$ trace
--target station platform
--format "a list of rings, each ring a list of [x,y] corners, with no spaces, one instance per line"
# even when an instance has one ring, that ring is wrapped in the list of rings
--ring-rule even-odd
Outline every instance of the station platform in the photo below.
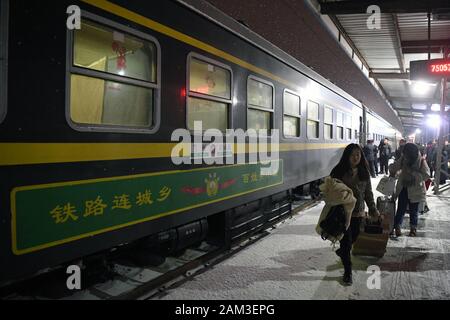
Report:
[[[294,216],[280,225],[267,236],[228,259],[197,276],[193,279],[167,291],[159,300],[409,300],[450,299],[450,190],[445,191],[439,196],[433,196],[430,189],[427,200],[430,211],[420,216],[417,237],[407,237],[409,229],[409,217],[406,213],[403,226],[404,235],[398,238],[393,237],[389,239],[386,254],[381,258],[358,256],[353,256],[353,286],[346,286],[342,283],[343,267],[329,241],[324,241],[314,230],[324,203],[319,204]],[[367,284],[373,274],[367,271],[369,266],[378,266],[381,272],[379,289]],[[381,195],[375,190],[381,176],[371,180],[375,198]]]

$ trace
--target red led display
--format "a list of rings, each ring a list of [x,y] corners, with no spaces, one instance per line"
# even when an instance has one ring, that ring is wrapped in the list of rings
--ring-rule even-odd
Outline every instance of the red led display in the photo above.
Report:
[[[446,76],[450,76],[450,60],[448,61],[443,60],[443,61],[438,63],[434,62],[435,63],[430,63],[429,66],[428,71],[432,74]]]
[[[443,78],[450,78],[450,59],[435,59],[431,60],[410,61],[410,80],[423,81],[430,81],[434,82],[438,81]]]

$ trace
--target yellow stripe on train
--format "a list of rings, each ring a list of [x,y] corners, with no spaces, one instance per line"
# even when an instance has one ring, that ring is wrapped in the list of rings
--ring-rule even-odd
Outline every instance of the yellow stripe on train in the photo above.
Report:
[[[26,165],[60,163],[68,163],[98,161],[107,161],[158,158],[171,158],[173,149],[178,143],[0,143],[0,166]],[[308,150],[335,149],[345,148],[346,144],[330,143],[326,144],[316,143],[285,143],[278,145],[274,145],[274,151],[286,152]],[[247,153],[251,150],[258,150],[256,145],[249,145],[243,146],[235,143],[232,147],[235,154]]]

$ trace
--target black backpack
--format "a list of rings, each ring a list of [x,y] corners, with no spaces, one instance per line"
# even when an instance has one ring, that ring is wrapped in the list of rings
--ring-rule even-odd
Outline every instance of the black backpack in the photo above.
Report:
[[[321,236],[323,240],[328,240],[329,237],[336,237],[345,232],[346,231],[345,227],[346,221],[346,215],[344,207],[342,205],[338,205],[332,207],[324,220],[320,222],[320,226],[322,230]]]

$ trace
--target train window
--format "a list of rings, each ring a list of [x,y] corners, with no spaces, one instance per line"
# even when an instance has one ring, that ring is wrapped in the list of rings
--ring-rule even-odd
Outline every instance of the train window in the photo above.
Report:
[[[248,106],[247,127],[249,129],[253,129],[257,131],[262,130],[267,130],[268,133],[272,128],[271,124],[272,122],[272,117],[274,109],[274,89],[273,85],[260,79],[251,76],[248,80],[247,89],[247,102]]]
[[[346,128],[347,126],[346,135],[346,139],[348,140],[352,140],[352,116],[348,114],[346,114]]]
[[[267,112],[262,112],[258,110],[249,109],[248,112],[248,127],[249,129],[253,129],[257,131],[262,130],[270,130],[271,114]]]
[[[336,120],[337,126],[337,136],[339,140],[344,140],[344,114],[341,112],[337,111],[337,122]]]
[[[288,91],[284,91],[284,113],[283,128],[284,136],[289,137],[300,137],[301,133],[300,131],[301,109],[301,100],[299,96]]]
[[[318,139],[319,137],[319,122],[320,124],[319,115],[319,104],[316,103],[311,101],[308,101],[307,108],[307,134],[308,138],[313,139]]]
[[[229,114],[231,102],[232,73],[231,69],[227,66],[215,61],[197,54],[191,53],[189,56],[189,75],[187,107],[187,128],[194,131],[194,122],[202,122],[202,130],[217,129],[225,132],[229,127]]]
[[[220,130],[224,133],[228,127],[228,104],[224,103],[189,97],[188,100],[188,127],[190,130],[194,130],[194,122],[198,121],[202,122],[202,129],[205,130],[212,129],[216,129]]]
[[[142,40],[138,38],[98,24],[90,21],[83,21],[80,30],[76,30],[74,36],[74,65],[78,67],[99,71],[112,74],[155,83],[156,81],[156,46],[151,42]]]
[[[153,90],[137,86],[129,85],[117,82],[103,80],[74,74],[71,78],[71,104],[73,108],[71,110],[71,119],[77,123],[105,125],[150,127],[152,116],[148,106],[152,104],[153,98]]]
[[[339,126],[337,126],[337,135],[339,140],[344,140],[344,128]]]
[[[251,78],[250,78],[248,82],[248,106],[269,109],[273,109],[273,88],[272,86]]]
[[[332,140],[333,138],[333,109],[329,107],[325,107],[324,110],[324,138],[328,140]]]
[[[0,122],[2,122],[6,116],[7,102],[7,58],[8,52],[7,48],[8,28],[8,15],[9,11],[8,6],[8,1],[0,1]]]
[[[155,39],[139,32],[100,18],[95,18],[96,22],[83,18],[81,29],[73,31],[70,78],[70,101],[69,106],[70,120],[77,125],[77,129],[129,132],[155,132],[159,123],[158,111],[156,107],[159,97],[159,47]]]
[[[193,92],[207,95],[225,99],[231,99],[231,73],[230,71],[212,64],[192,58],[190,62],[190,84],[189,82],[190,92]]]

